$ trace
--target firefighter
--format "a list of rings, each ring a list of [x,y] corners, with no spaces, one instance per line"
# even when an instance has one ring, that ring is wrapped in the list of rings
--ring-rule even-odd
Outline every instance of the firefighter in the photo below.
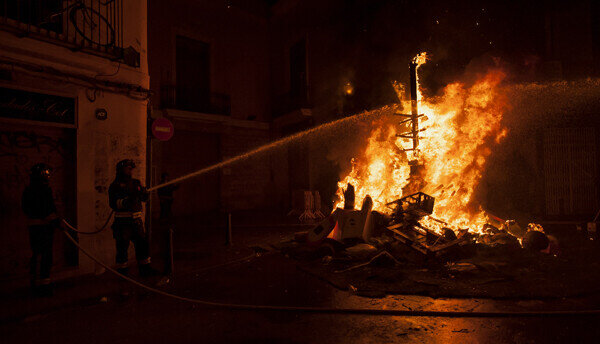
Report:
[[[136,257],[140,276],[145,277],[156,275],[156,271],[150,265],[151,259],[149,255],[149,245],[146,232],[142,220],[142,203],[148,200],[149,194],[138,179],[132,178],[132,171],[135,167],[135,163],[130,158],[119,162],[116,166],[116,175],[115,179],[109,188],[109,205],[115,212],[115,218],[112,226],[113,234],[116,244],[116,256],[117,270],[122,274],[127,275],[129,271],[128,266],[128,249],[130,241],[134,243]]]
[[[57,213],[52,190],[49,184],[52,170],[50,166],[40,163],[35,165],[31,168],[30,183],[25,189],[22,196],[22,208],[28,220],[28,227],[32,257],[30,263],[31,286],[34,293],[44,296],[48,296],[52,295],[52,290],[50,276],[53,258],[53,246],[54,230],[60,226],[60,220]],[[38,256],[40,259],[40,268],[39,275],[37,274]]]

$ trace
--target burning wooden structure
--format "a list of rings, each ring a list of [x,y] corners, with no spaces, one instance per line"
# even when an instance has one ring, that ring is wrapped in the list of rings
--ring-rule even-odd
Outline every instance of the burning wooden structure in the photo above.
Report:
[[[451,229],[446,228],[443,234],[438,234],[420,223],[419,221],[424,217],[432,214],[434,206],[434,198],[421,192],[413,194],[387,204],[394,206],[389,224],[386,228],[393,233],[394,238],[415,250],[429,257],[442,255],[447,250],[467,241],[470,237],[467,230],[460,232],[458,238]]]
[[[472,204],[471,197],[485,165],[485,159],[490,153],[489,145],[502,139],[506,132],[500,125],[504,103],[497,87],[504,75],[498,71],[487,74],[469,88],[458,84],[449,86],[443,104],[424,102],[419,92],[418,68],[427,61],[427,55],[423,53],[416,56],[409,64],[410,86],[410,99],[401,108],[410,108],[410,114],[397,113],[395,118],[382,123],[376,123],[362,162],[354,165],[351,173],[339,183],[338,195],[340,199],[332,213],[307,234],[307,243],[315,245],[328,239],[349,245],[358,241],[370,243],[392,242],[404,245],[427,259],[444,257],[449,252],[473,242],[476,236],[488,241],[491,236],[500,234],[508,243],[515,243],[525,235],[515,235],[511,230],[511,224],[493,223],[494,218]],[[355,198],[364,200],[360,210],[355,210]]]

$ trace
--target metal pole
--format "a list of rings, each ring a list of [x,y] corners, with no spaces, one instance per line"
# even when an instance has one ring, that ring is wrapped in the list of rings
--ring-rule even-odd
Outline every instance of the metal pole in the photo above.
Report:
[[[227,246],[231,246],[232,244],[232,214],[230,213],[229,212],[227,217],[226,236],[226,244]]]
[[[410,173],[409,181],[403,188],[403,192],[408,193],[413,193],[418,191],[422,186],[422,175],[423,165],[419,163],[419,153],[418,149],[419,143],[419,125],[418,100],[417,69],[418,65],[415,60],[414,60],[409,63],[409,77],[411,105],[411,115],[404,115],[411,124],[411,130],[410,132],[400,136],[404,138],[411,138],[413,142],[412,150],[413,152],[413,160],[409,161]]]
[[[413,150],[416,151],[419,143],[419,139],[418,136],[419,132],[418,118],[417,79],[416,71],[417,69],[417,65],[414,61],[409,64],[410,80],[410,87],[411,109],[412,135],[413,143]]]
[[[174,231],[173,228],[173,224],[171,223],[169,227],[169,263],[170,269],[169,273],[171,277],[172,281],[174,278],[174,252],[173,248],[174,246],[173,239],[173,235]]]
[[[152,155],[152,112],[151,103],[152,102],[148,101],[146,111],[147,111],[146,118],[147,123],[146,150],[146,185],[154,185],[152,167],[153,162]],[[152,214],[153,196],[151,193],[146,203],[146,211],[145,222],[148,240],[149,245],[151,245],[152,237],[152,227],[153,223],[152,218]]]

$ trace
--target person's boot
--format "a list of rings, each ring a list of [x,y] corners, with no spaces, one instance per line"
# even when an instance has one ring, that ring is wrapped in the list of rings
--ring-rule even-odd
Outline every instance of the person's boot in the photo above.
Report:
[[[30,281],[30,288],[31,294],[35,297],[40,296],[40,292],[39,287],[37,283],[37,279],[36,278],[32,278]]]
[[[154,285],[158,287],[166,286],[172,282],[172,279],[167,275],[163,275]]]
[[[126,276],[128,276],[129,272],[129,268],[127,267],[119,267],[121,268],[117,268],[116,271],[120,274]]]
[[[160,274],[156,269],[152,268],[150,264],[149,263],[147,264],[142,264],[138,266],[140,276],[143,277],[149,277],[156,276]]]
[[[43,279],[38,287],[38,295],[44,297],[49,297],[53,296],[54,292],[53,287],[51,283],[49,278],[47,279]]]

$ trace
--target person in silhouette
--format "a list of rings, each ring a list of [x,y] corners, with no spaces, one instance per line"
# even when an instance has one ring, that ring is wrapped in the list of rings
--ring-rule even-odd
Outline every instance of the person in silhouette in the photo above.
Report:
[[[57,212],[50,183],[52,168],[44,163],[40,163],[35,165],[31,168],[30,183],[24,190],[22,196],[22,209],[26,216],[32,255],[30,262],[31,285],[33,292],[42,296],[48,296],[52,295],[52,291],[50,275],[53,261],[53,246],[54,230],[60,227],[60,221]],[[40,268],[38,276],[38,257],[40,261]]]
[[[127,275],[129,271],[128,266],[128,249],[130,242],[133,242],[140,276],[147,277],[156,275],[158,273],[150,265],[151,261],[149,249],[149,244],[146,231],[142,219],[142,202],[146,202],[149,198],[149,194],[138,179],[132,178],[132,172],[135,167],[135,163],[131,159],[126,159],[119,162],[116,166],[116,176],[109,188],[109,205],[115,212],[115,218],[112,226],[114,239],[116,244],[116,256],[117,270],[122,274]]]

